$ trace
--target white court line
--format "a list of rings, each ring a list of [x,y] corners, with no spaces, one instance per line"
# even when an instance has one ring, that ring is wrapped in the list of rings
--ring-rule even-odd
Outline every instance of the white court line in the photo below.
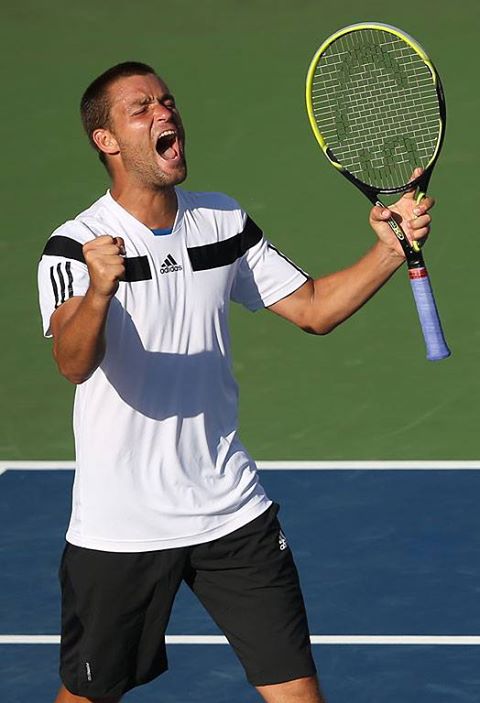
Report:
[[[75,469],[75,461],[17,461],[19,460],[12,461],[2,460],[0,463],[0,474],[7,470],[46,470]]]
[[[439,645],[448,646],[465,646],[480,645],[480,636],[394,635],[311,635],[311,644],[316,645],[408,645],[435,646]],[[201,645],[224,645],[229,643],[224,636],[216,635],[205,636],[201,635],[166,635],[166,644]],[[0,644],[60,644],[60,635],[0,635]]]
[[[430,461],[422,460],[395,461],[367,460],[334,460],[330,461],[256,461],[258,468],[262,470],[388,470],[480,470],[480,460],[434,460]],[[75,469],[75,461],[9,461],[1,460],[0,465],[0,475],[7,470],[56,470]]]
[[[457,469],[480,470],[480,460],[465,461],[459,460],[434,460],[430,461],[422,460],[385,461],[379,460],[337,460],[330,461],[257,461],[258,468],[265,470],[291,470],[295,469],[310,470],[416,470],[420,469],[425,470],[453,470]]]

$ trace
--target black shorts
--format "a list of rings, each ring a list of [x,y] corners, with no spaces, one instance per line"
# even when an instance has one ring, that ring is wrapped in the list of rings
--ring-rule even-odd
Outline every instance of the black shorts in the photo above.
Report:
[[[115,553],[82,548],[66,544],[60,569],[62,601],[61,677],[66,688],[76,695],[93,698],[118,697],[128,690],[155,678],[168,668],[164,636],[176,592],[183,579],[201,601],[230,642],[245,669],[249,681],[256,686],[279,683],[315,674],[315,667],[311,653],[307,620],[296,567],[277,518],[278,506],[274,504],[256,519],[226,536],[201,545],[140,553]]]

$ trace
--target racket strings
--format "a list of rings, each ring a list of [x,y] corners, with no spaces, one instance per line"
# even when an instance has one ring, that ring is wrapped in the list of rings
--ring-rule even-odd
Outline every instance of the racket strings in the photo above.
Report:
[[[332,43],[320,57],[314,74],[311,92],[313,112],[318,129],[338,162],[360,180],[381,189],[395,188],[407,183],[415,166],[427,167],[435,152],[439,138],[440,118],[437,93],[430,69],[412,47],[396,36],[381,30],[357,30],[341,37]]]

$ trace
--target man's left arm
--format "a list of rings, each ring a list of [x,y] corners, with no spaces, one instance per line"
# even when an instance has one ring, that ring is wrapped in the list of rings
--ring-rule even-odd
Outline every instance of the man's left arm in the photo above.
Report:
[[[426,197],[417,205],[414,196],[414,191],[406,192],[394,205],[387,208],[373,207],[370,213],[370,223],[377,237],[377,242],[362,258],[347,268],[314,280],[310,279],[295,292],[270,306],[270,310],[295,324],[304,330],[313,334],[327,334],[363,306],[383,285],[403,263],[405,259],[401,246],[387,223],[388,218],[393,215],[404,231],[410,241],[417,240],[425,240],[429,233],[431,219],[429,213],[434,204],[433,198]]]

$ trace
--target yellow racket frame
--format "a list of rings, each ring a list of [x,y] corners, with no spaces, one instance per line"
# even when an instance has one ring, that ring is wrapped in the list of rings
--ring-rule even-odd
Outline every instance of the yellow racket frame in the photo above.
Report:
[[[363,22],[344,27],[333,34],[325,40],[315,54],[310,64],[307,75],[306,84],[306,106],[310,124],[317,141],[325,155],[332,165],[339,171],[345,170],[339,163],[330,158],[327,152],[328,147],[317,125],[314,114],[312,100],[312,90],[315,71],[321,56],[334,41],[344,35],[355,31],[367,29],[376,30],[380,30],[391,33],[406,42],[419,56],[428,67],[432,76],[433,82],[436,88],[438,85],[437,73],[431,61],[425,51],[414,38],[401,30],[390,25],[376,22]],[[443,122],[440,118],[439,123],[439,133],[435,151],[426,168],[428,168],[435,160],[442,142],[444,126]]]

